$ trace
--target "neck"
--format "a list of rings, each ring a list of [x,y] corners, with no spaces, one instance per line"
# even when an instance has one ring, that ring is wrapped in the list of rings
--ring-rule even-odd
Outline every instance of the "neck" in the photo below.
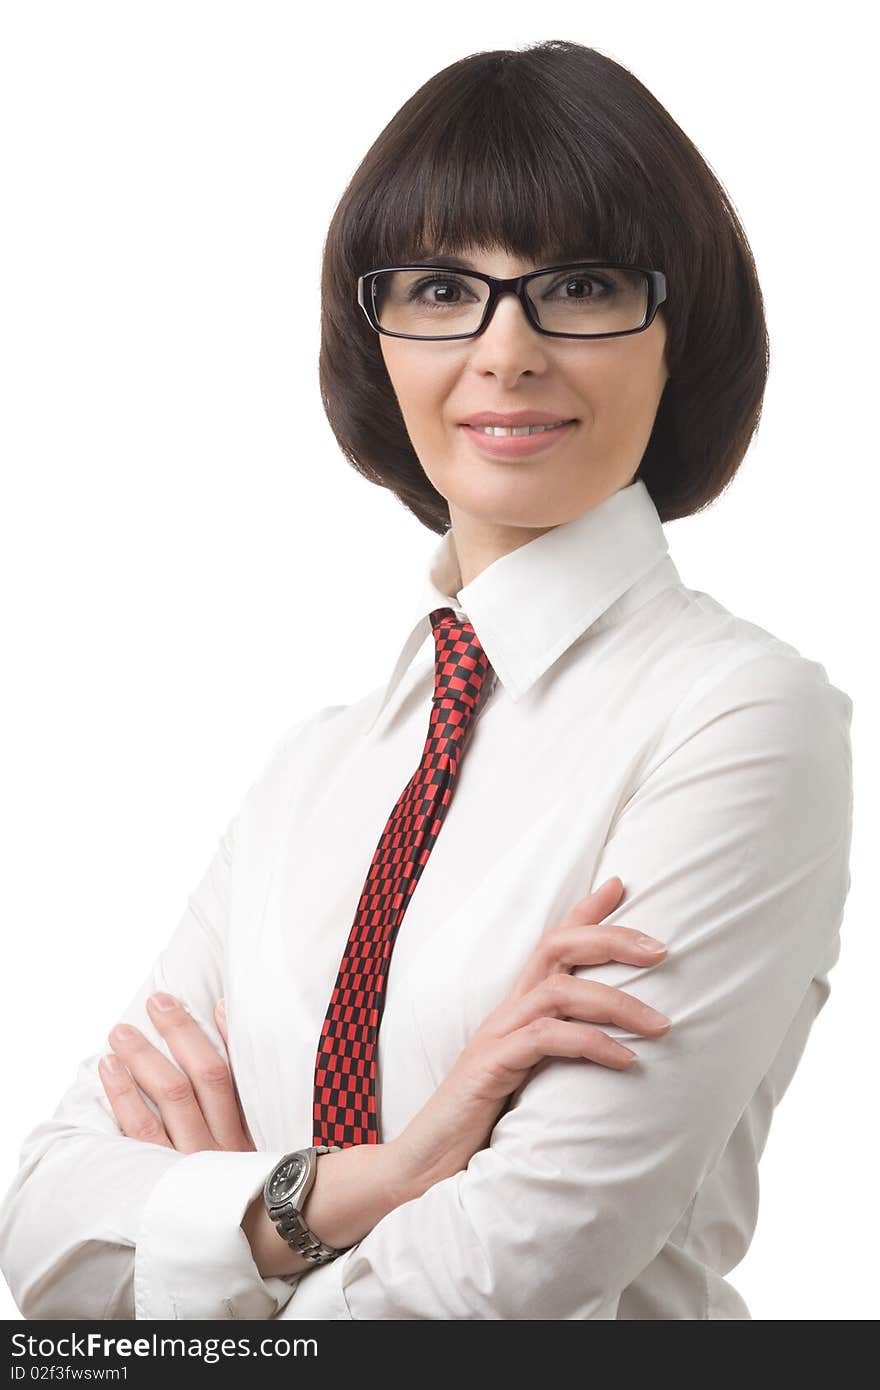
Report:
[[[457,512],[453,517],[452,538],[463,588],[496,560],[526,544],[553,527],[538,527],[507,526],[501,523],[486,522]]]

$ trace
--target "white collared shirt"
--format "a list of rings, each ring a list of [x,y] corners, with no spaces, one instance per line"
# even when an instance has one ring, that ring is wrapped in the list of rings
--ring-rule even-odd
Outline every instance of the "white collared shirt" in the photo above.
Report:
[[[0,1209],[0,1265],[24,1317],[75,1319],[747,1319],[751,1313],[727,1276],[748,1250],[758,1211],[757,1167],[775,1107],[787,1088],[828,990],[849,883],[852,807],[851,698],[828,681],[825,667],[681,581],[648,490],[640,480],[496,561],[462,587],[450,532],[438,542],[392,677],[355,703],[318,709],[287,730],[251,787],[176,928],[120,1019],[134,1024],[170,1058],[144,1007],[158,988],[180,997],[224,1056],[212,1009],[226,997],[232,1066],[257,1151],[181,1153],[122,1136],[96,1070],[106,1042],[100,1031],[56,1111],[25,1138],[18,1171]],[[372,855],[392,807],[418,764],[428,726],[434,667],[429,611],[447,605],[471,620],[496,674],[478,708],[448,814],[396,937],[380,1034],[378,1104],[382,1138],[394,1139],[437,1088],[484,1017],[505,998],[541,934],[611,875],[620,875],[625,894],[608,920],[655,935],[670,948],[660,965],[577,967],[575,973],[625,990],[671,1016],[672,1028],[658,1039],[599,1024],[639,1053],[628,1072],[573,1058],[543,1058],[466,1168],[393,1210],[341,1258],[297,1276],[261,1278],[239,1221],[282,1154],[311,1144],[314,1066],[320,1030]]]

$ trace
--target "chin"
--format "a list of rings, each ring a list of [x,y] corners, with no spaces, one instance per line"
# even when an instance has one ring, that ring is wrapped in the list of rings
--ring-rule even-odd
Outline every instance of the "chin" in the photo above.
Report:
[[[469,504],[466,500],[460,501],[452,500],[452,507],[461,514],[466,514],[472,521],[487,527],[500,527],[530,529],[548,529],[577,514],[577,510],[559,503],[555,505],[542,488],[542,494],[531,497],[522,491],[506,500],[499,497],[493,498],[491,507],[485,495]]]

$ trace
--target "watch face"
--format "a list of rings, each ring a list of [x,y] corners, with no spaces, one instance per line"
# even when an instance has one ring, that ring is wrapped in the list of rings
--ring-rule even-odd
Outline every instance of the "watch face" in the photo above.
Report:
[[[282,1162],[276,1169],[272,1175],[268,1186],[268,1198],[271,1203],[281,1203],[287,1200],[300,1184],[307,1170],[307,1160],[303,1155],[295,1154]]]

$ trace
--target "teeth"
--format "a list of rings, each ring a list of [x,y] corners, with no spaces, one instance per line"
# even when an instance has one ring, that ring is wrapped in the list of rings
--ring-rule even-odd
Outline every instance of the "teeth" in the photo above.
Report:
[[[504,436],[512,436],[527,435],[551,429],[559,428],[568,421],[561,421],[551,425],[542,425],[512,428],[484,426],[471,426],[480,432],[491,435]]]

